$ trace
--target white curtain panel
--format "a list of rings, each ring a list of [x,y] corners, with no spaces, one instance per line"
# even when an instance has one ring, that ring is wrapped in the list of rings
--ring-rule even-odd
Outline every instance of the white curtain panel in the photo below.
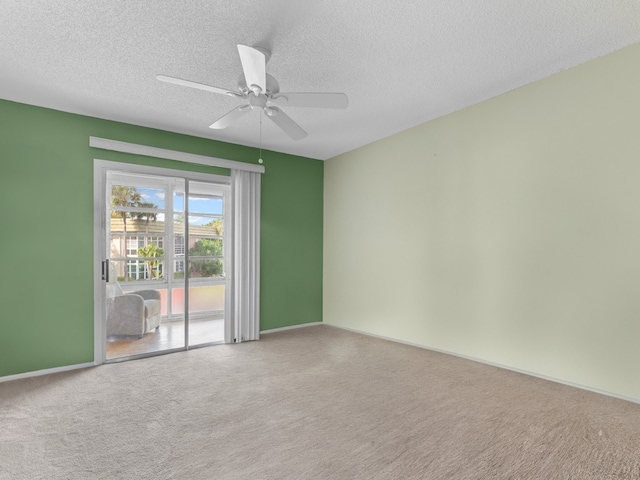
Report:
[[[227,332],[227,343],[258,340],[260,331],[260,241],[261,173],[233,169],[231,174],[233,233],[231,312],[232,317]]]

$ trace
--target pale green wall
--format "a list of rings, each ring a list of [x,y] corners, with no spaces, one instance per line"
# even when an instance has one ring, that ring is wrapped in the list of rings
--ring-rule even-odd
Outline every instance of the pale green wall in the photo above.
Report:
[[[0,376],[89,362],[93,361],[93,158],[215,173],[221,170],[89,148],[89,135],[235,160],[256,163],[258,153],[256,149],[87,117],[0,100]],[[261,265],[261,330],[322,321],[322,221],[323,161],[264,151],[266,172],[262,182]]]
[[[640,45],[636,45],[325,162],[324,227],[324,322],[456,353],[634,399],[640,399],[640,119]]]

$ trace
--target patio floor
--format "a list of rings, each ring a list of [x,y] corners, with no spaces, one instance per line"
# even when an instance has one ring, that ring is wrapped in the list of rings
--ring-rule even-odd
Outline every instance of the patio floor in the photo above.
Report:
[[[183,348],[185,344],[184,320],[171,322],[163,322],[157,331],[147,333],[141,338],[128,338],[108,339],[106,346],[106,360],[179,348]],[[220,318],[204,318],[190,321],[189,330],[189,342],[190,346],[216,342],[224,342],[224,320]]]

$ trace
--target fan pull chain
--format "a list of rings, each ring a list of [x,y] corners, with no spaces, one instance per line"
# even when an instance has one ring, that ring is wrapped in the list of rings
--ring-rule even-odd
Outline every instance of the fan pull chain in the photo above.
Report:
[[[260,120],[260,126],[259,131],[260,131],[259,135],[260,141],[260,150],[258,162],[259,164],[263,164],[262,153],[262,111],[259,116]]]

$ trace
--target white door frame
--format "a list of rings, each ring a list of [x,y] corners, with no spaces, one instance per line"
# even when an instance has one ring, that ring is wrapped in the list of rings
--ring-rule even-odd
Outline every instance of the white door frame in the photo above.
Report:
[[[94,364],[99,365],[105,363],[106,355],[105,347],[106,343],[106,324],[104,320],[106,289],[106,284],[103,280],[102,263],[106,250],[106,216],[107,206],[106,175],[108,170],[115,170],[141,174],[147,174],[182,178],[186,181],[201,181],[226,185],[230,185],[230,177],[219,175],[134,164],[94,159],[94,222],[93,226],[94,236]],[[231,219],[231,202],[225,202],[225,216]],[[225,323],[227,322],[229,307],[229,297],[227,293],[225,305]],[[227,291],[232,273],[230,268],[224,267],[227,278]]]

